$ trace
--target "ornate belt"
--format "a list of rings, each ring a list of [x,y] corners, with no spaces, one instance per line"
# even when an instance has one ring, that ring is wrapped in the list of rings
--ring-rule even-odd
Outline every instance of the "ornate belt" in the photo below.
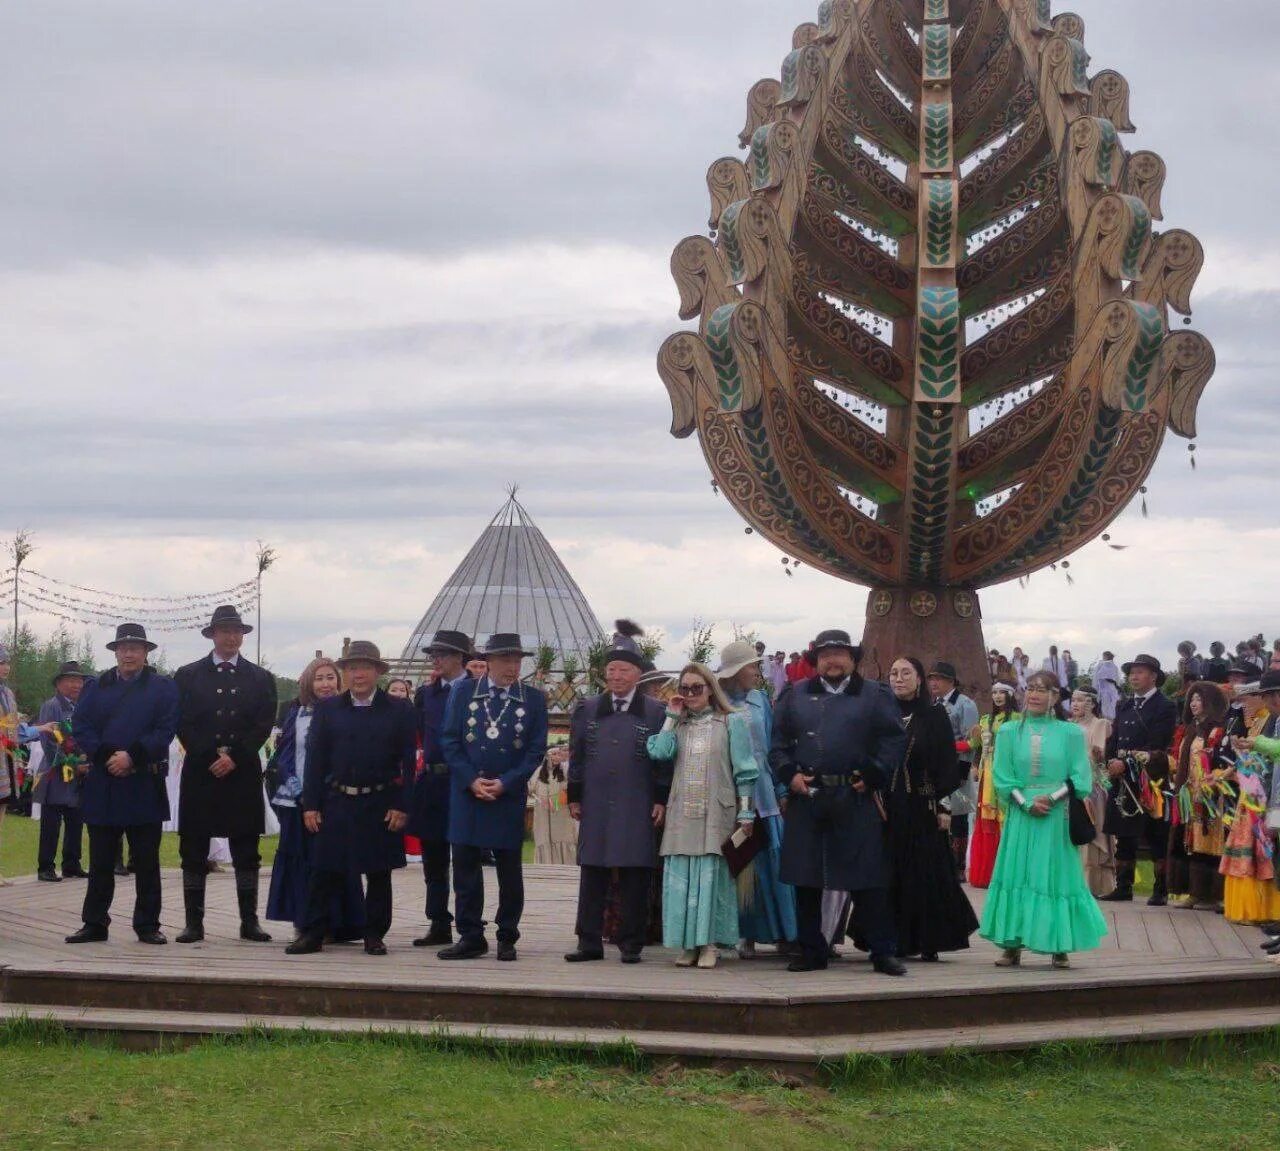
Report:
[[[389,785],[383,783],[368,786],[358,787],[334,784],[332,789],[339,794],[351,797],[367,796],[385,791]]]

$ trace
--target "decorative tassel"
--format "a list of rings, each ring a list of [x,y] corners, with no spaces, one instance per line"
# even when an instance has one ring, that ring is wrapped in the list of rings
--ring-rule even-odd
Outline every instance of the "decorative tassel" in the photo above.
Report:
[[[752,860],[739,874],[736,879],[737,895],[739,912],[744,913],[750,910],[754,902],[755,874],[755,860]]]
[[[1147,500],[1144,494],[1141,503],[1141,514],[1143,518],[1149,518],[1149,514]]]

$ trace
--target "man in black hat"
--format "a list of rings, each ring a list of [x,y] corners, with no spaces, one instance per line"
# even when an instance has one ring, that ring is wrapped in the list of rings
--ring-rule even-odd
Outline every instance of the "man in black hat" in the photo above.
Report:
[[[176,939],[181,944],[203,940],[207,867],[211,837],[227,837],[233,862],[242,941],[269,942],[271,937],[260,926],[257,913],[260,862],[259,839],[266,828],[260,752],[276,722],[277,690],[274,676],[241,655],[244,636],[252,631],[233,606],[219,606],[202,635],[213,642],[212,654],[179,669],[175,676],[181,703],[178,736],[185,753],[180,777],[178,830],[183,874],[185,929]]]
[[[83,927],[65,940],[72,945],[107,941],[115,883],[114,863],[122,837],[128,839],[137,886],[132,925],[140,942],[160,945],[168,942],[160,930],[161,886],[159,855],[162,824],[171,815],[165,783],[169,751],[178,723],[178,691],[173,681],[148,666],[147,655],[156,648],[141,625],[129,623],[118,626],[115,640],[106,646],[114,653],[117,666],[85,684],[71,720],[73,739],[90,764],[82,782],[81,811],[89,837],[89,879],[82,915]]]
[[[818,675],[784,694],[775,710],[770,762],[777,783],[789,789],[781,863],[781,879],[796,888],[800,954],[787,968],[792,971],[821,970],[828,965],[828,943],[821,932],[822,889],[851,892],[854,905],[853,933],[868,943],[875,969],[885,975],[906,975],[906,969],[896,957],[896,930],[889,900],[890,872],[882,820],[874,798],[875,789],[885,786],[906,752],[906,739],[896,703],[886,687],[863,679],[856,670],[862,652],[843,630],[822,631],[811,648]]]
[[[1167,903],[1166,863],[1172,798],[1169,754],[1178,720],[1178,708],[1160,691],[1167,679],[1157,658],[1144,653],[1122,667],[1132,694],[1119,701],[1106,752],[1111,785],[1103,831],[1116,837],[1116,890],[1102,899],[1109,901],[1131,901],[1139,841],[1145,842],[1153,862],[1155,881],[1149,905],[1162,906]]]
[[[928,686],[935,701],[942,704],[949,718],[957,748],[961,785],[945,800],[950,817],[950,843],[957,872],[964,881],[971,822],[977,807],[977,782],[971,778],[972,753],[969,749],[970,734],[978,724],[979,714],[976,703],[960,690],[957,673],[953,663],[937,661],[927,675]]]
[[[414,701],[418,716],[422,753],[423,772],[415,782],[407,833],[418,838],[421,843],[426,896],[427,933],[413,940],[414,946],[444,946],[453,943],[452,927],[453,917],[449,910],[449,885],[450,881],[448,827],[450,794],[449,771],[441,742],[442,729],[452,688],[470,678],[465,666],[473,648],[470,638],[459,631],[439,630],[423,649],[432,659],[431,676],[417,691]]]
[[[38,880],[56,882],[63,878],[88,878],[81,865],[83,832],[83,822],[80,811],[81,779],[89,765],[75,746],[70,724],[87,675],[76,660],[61,664],[52,681],[54,695],[42,704],[38,717],[38,725],[56,724],[58,735],[44,734],[41,738],[44,754],[44,764],[33,788],[33,801],[40,803],[40,828],[38,854]],[[62,837],[62,877],[58,876],[55,866],[60,832]]]
[[[626,645],[608,652],[605,665],[606,691],[579,703],[572,714],[568,782],[569,813],[579,823],[578,854],[580,878],[576,930],[579,946],[564,957],[569,963],[604,959],[603,922],[610,881],[615,869],[619,880],[621,923],[618,939],[622,963],[638,963],[645,938],[650,892],[658,862],[655,828],[662,826],[670,784],[670,762],[651,760],[646,749],[648,738],[660,732],[665,722],[665,706],[638,689],[647,665],[641,653]]]
[[[458,941],[437,954],[443,960],[470,960],[486,954],[482,854],[487,849],[494,853],[499,891],[497,915],[497,959],[514,962],[524,901],[522,851],[529,780],[547,752],[547,699],[541,691],[520,682],[521,661],[529,656],[518,634],[498,633],[491,636],[482,652],[488,669],[480,679],[458,684],[450,699],[442,741],[450,773],[449,841],[451,845]]]

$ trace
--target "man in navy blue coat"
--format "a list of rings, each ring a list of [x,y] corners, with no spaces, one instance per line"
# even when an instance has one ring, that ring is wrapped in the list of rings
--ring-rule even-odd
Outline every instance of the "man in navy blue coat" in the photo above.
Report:
[[[147,654],[156,647],[140,624],[120,624],[114,641],[106,645],[115,655],[117,667],[85,682],[72,719],[73,738],[90,765],[83,781],[80,804],[89,837],[89,879],[82,915],[84,926],[65,940],[69,943],[103,942],[108,938],[109,912],[114,894],[116,856],[123,837],[128,839],[136,880],[133,927],[141,943],[166,944],[168,939],[160,932],[161,886],[159,855],[162,825],[170,813],[165,781],[168,771],[168,752],[178,724],[179,696],[176,684],[147,665]]]
[[[302,798],[304,827],[316,836],[304,930],[285,950],[290,955],[321,951],[335,897],[341,894],[350,873],[366,875],[366,954],[386,955],[383,939],[392,922],[391,871],[405,866],[403,835],[412,794],[416,756],[416,717],[410,701],[391,697],[377,686],[378,677],[389,670],[375,643],[352,640],[343,658],[336,661],[347,681],[348,691],[317,703],[308,736],[306,769]]]
[[[547,711],[545,694],[518,681],[523,658],[529,656],[518,634],[493,634],[482,653],[488,661],[487,674],[478,680],[461,683],[451,693],[442,742],[450,771],[449,839],[452,849],[458,942],[438,953],[445,960],[475,959],[489,951],[484,932],[483,852],[493,850],[499,887],[497,918],[498,960],[514,961],[524,900],[522,853],[529,779],[545,757],[547,741]]]
[[[442,735],[448,702],[454,686],[465,682],[470,678],[466,668],[472,645],[469,637],[458,631],[440,630],[423,650],[432,657],[432,677],[417,690],[414,703],[418,713],[423,770],[415,785],[407,832],[420,840],[426,893],[426,914],[429,924],[428,932],[412,942],[418,947],[451,945],[453,918],[449,911],[449,771],[442,745]]]

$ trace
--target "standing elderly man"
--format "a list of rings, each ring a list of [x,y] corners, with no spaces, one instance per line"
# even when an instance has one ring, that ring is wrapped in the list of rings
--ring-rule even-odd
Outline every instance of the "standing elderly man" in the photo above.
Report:
[[[55,724],[58,735],[43,734],[44,763],[33,789],[33,801],[40,803],[40,828],[38,854],[38,880],[60,881],[55,867],[60,833],[62,838],[62,878],[88,878],[81,866],[83,831],[80,803],[81,781],[88,765],[76,747],[71,731],[72,718],[87,675],[76,661],[63,662],[53,677],[54,695],[42,704],[38,718],[38,724]]]
[[[604,959],[603,923],[611,876],[617,870],[620,895],[620,925],[618,940],[622,963],[639,963],[645,939],[650,893],[658,860],[654,828],[662,826],[670,785],[670,762],[651,760],[646,749],[648,738],[663,729],[665,706],[638,689],[639,682],[646,669],[642,655],[626,646],[609,651],[605,668],[606,691],[577,705],[571,720],[568,796],[570,817],[579,822],[578,851],[580,878],[576,931],[579,946],[564,958],[573,963]]]
[[[83,927],[65,940],[73,944],[107,941],[115,883],[115,859],[123,837],[128,839],[136,884],[132,926],[141,943],[160,945],[168,942],[160,930],[161,884],[159,853],[162,824],[171,815],[165,781],[169,766],[169,748],[177,730],[179,702],[176,684],[147,665],[148,653],[156,648],[140,624],[126,623],[118,626],[115,640],[105,646],[116,655],[116,667],[86,682],[72,718],[72,736],[89,763],[81,791],[81,812],[89,834],[89,880],[82,913]]]
[[[427,932],[412,941],[415,947],[444,946],[453,943],[453,917],[449,910],[449,884],[450,880],[448,826],[450,799],[449,769],[443,751],[442,734],[447,707],[453,688],[471,678],[465,666],[473,647],[470,638],[459,631],[439,630],[423,649],[432,659],[431,677],[417,691],[414,702],[418,717],[423,770],[415,785],[407,832],[421,841],[426,898],[425,914],[429,925]]]
[[[971,734],[979,723],[979,712],[975,702],[960,690],[957,673],[953,664],[939,660],[927,675],[928,686],[935,701],[942,704],[950,721],[959,761],[961,785],[948,798],[950,817],[950,842],[957,873],[963,883],[965,875],[971,824],[978,807],[977,781],[972,776],[973,753],[969,743]]]
[[[285,949],[290,955],[321,951],[336,897],[341,897],[350,874],[366,876],[366,920],[364,950],[368,955],[387,955],[384,938],[392,923],[392,870],[405,867],[403,836],[412,795],[417,750],[416,717],[410,701],[393,697],[378,687],[378,678],[390,670],[374,643],[354,639],[336,662],[349,686],[343,694],[317,701],[309,733],[302,801],[304,828],[316,836],[303,933]]]
[[[1145,842],[1153,861],[1154,883],[1149,905],[1162,906],[1167,903],[1166,867],[1171,802],[1169,753],[1178,723],[1178,707],[1160,691],[1167,679],[1157,658],[1143,653],[1123,667],[1132,695],[1120,702],[1106,748],[1111,787],[1104,824],[1105,833],[1116,837],[1116,890],[1102,899],[1106,901],[1132,901],[1139,839]]]
[[[486,849],[493,852],[500,895],[497,912],[497,960],[515,961],[524,901],[522,851],[529,780],[547,752],[547,711],[545,694],[519,682],[522,660],[529,656],[518,633],[492,634],[482,652],[488,670],[479,680],[459,684],[450,697],[442,742],[450,773],[449,840],[452,848],[457,942],[437,954],[442,960],[468,960],[486,954],[482,857]]]
[[[856,671],[862,652],[845,631],[834,629],[821,632],[811,647],[818,675],[786,693],[775,711],[770,760],[776,781],[789,789],[780,879],[796,888],[799,955],[787,969],[798,972],[826,969],[829,946],[821,931],[822,889],[851,892],[854,904],[854,931],[869,944],[874,970],[887,975],[906,975],[906,967],[896,958],[896,930],[889,900],[890,872],[882,820],[873,792],[887,783],[906,752],[906,738],[895,700],[884,685],[864,680]]]
[[[174,676],[181,697],[178,736],[185,752],[179,782],[179,847],[182,866],[185,928],[175,939],[185,945],[203,940],[208,857],[212,837],[227,837],[233,863],[242,941],[269,942],[272,937],[262,929],[257,912],[260,866],[259,838],[265,831],[265,810],[260,753],[277,719],[277,690],[274,676],[241,655],[244,636],[252,631],[234,606],[218,606],[201,634],[214,645],[211,654],[180,668]]]

